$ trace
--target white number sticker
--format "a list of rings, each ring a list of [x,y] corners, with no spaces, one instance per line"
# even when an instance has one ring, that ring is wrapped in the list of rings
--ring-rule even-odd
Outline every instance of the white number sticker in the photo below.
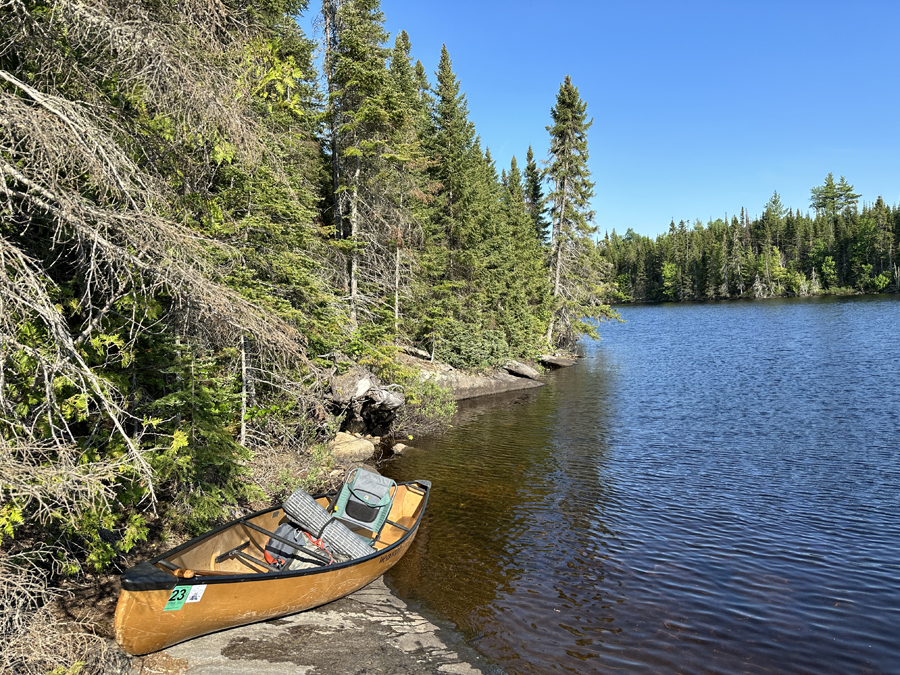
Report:
[[[196,585],[191,587],[191,590],[184,602],[189,603],[199,602],[203,595],[207,585]]]

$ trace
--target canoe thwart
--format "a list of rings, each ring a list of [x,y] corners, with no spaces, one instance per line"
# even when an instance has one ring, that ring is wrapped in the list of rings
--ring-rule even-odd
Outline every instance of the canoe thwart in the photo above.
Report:
[[[429,488],[430,489],[431,485],[430,481],[418,481],[418,482],[406,484],[407,490],[424,496]],[[427,484],[427,486],[421,485],[418,483]]]
[[[239,551],[234,551],[232,555],[252,569],[254,565],[260,566],[271,572],[276,572],[280,570],[278,568],[262,560]],[[260,570],[254,569],[255,573]]]
[[[236,553],[242,551],[250,545],[250,541],[249,539],[230,550],[223,553],[215,558],[214,562],[217,564],[222,562],[222,561],[231,557]]]
[[[393,521],[389,519],[385,523],[389,524],[406,532],[410,532],[410,528],[408,528]]]

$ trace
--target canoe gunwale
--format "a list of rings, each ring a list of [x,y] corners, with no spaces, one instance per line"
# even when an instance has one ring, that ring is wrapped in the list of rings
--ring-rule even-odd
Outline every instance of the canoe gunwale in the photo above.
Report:
[[[239,583],[325,574],[352,567],[381,556],[389,554],[416,533],[425,512],[431,487],[430,480],[416,480],[399,484],[408,487],[419,486],[423,487],[423,498],[416,521],[396,541],[382,549],[373,549],[371,554],[344,562],[302,570],[281,571],[272,573],[244,572],[226,575],[208,576],[196,576],[190,579],[177,577],[156,567],[161,561],[195,545],[200,541],[213,537],[225,530],[252,518],[283,509],[281,505],[275,505],[228,522],[163,553],[156,557],[140,563],[126,570],[121,576],[122,589],[132,592],[170,590],[177,586]],[[337,490],[312,495],[316,499],[336,494]]]

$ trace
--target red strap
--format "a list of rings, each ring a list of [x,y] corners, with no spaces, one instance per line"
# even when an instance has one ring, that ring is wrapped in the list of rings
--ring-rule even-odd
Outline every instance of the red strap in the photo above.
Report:
[[[264,548],[264,560],[265,558],[266,562],[272,565],[280,564],[284,566],[285,560],[281,558],[275,558],[270,554],[268,550],[265,550],[268,546],[269,542],[271,542],[271,537],[267,542]]]
[[[310,543],[327,554],[329,558],[329,564],[334,562],[333,558],[323,542],[322,538],[315,539],[310,533],[303,531],[303,534],[306,536]]]

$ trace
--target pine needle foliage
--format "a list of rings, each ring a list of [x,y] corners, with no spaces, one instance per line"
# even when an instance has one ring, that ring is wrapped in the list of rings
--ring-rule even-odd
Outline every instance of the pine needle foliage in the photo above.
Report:
[[[551,110],[552,125],[546,127],[551,137],[547,175],[552,185],[548,198],[551,203],[552,233],[551,237],[550,274],[554,304],[553,314],[547,332],[547,341],[555,346],[572,347],[581,333],[596,335],[593,321],[606,320],[617,316],[605,302],[612,292],[607,279],[608,268],[596,265],[594,213],[589,206],[595,184],[589,180],[587,133],[593,121],[587,119],[587,107],[568,74],[558,92],[556,103]]]

